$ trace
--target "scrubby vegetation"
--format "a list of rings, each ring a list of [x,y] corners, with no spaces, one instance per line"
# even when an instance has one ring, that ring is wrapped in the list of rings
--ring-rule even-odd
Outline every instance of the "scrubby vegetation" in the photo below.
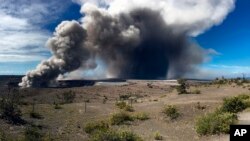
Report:
[[[247,108],[247,107],[243,100],[245,99],[244,96],[240,96],[236,97],[228,98],[224,99],[223,104],[221,110],[225,112],[236,113],[240,112]]]
[[[141,112],[142,113],[138,113],[133,116],[134,119],[141,120],[148,120],[149,119],[149,115],[147,113]]]
[[[0,97],[0,118],[4,119],[8,121],[13,124],[21,124],[25,123],[23,119],[21,118],[22,114],[21,111],[19,107],[19,97],[17,92],[16,91],[17,90],[13,90],[14,92],[11,94],[5,95]]]
[[[240,77],[237,78],[227,79],[223,77],[219,78],[217,78],[211,83],[214,84],[222,85],[229,84],[233,84],[234,83],[238,86],[242,86],[242,85],[250,82],[249,80],[248,80],[244,77],[240,78]]]
[[[30,117],[33,118],[38,119],[42,119],[43,118],[41,114],[37,113],[35,110],[35,101],[33,101],[32,107],[32,111],[30,113]]]
[[[87,123],[87,124],[84,128],[85,132],[89,134],[91,134],[95,132],[96,131],[107,131],[109,128],[110,127],[108,122],[106,121],[99,121],[97,122],[93,122]]]
[[[117,125],[124,124],[130,121],[133,121],[134,120],[133,116],[132,116],[129,114],[125,112],[118,112],[120,113],[116,113],[111,116],[110,121],[112,125]]]
[[[54,105],[54,109],[62,109],[62,106],[60,104],[56,103]]]
[[[211,134],[228,133],[230,128],[230,125],[236,123],[237,121],[237,113],[242,111],[247,108],[247,104],[246,104],[249,99],[249,96],[247,95],[238,95],[240,96],[228,98],[224,99],[223,104],[222,106],[213,113],[207,114],[205,116],[198,118],[197,122],[196,123],[196,130],[198,134],[203,135]]]
[[[42,141],[44,136],[41,132],[39,128],[35,126],[28,126],[30,127],[26,127],[25,132],[25,141]]]
[[[201,91],[197,89],[194,90],[190,93],[195,94],[201,94]]]
[[[154,139],[157,140],[163,140],[163,136],[161,136],[159,132],[155,132],[154,135]]]
[[[90,141],[142,141],[142,139],[137,135],[132,132],[128,131],[113,130],[107,121],[101,121],[97,122],[89,123],[85,126],[85,132],[89,134],[90,136]]]
[[[178,80],[179,86],[177,86],[177,90],[178,94],[187,94],[188,92],[187,91],[187,87],[186,80],[184,79],[180,79]]]
[[[166,105],[163,110],[163,113],[167,115],[171,120],[177,119],[180,115],[180,113],[178,111],[177,107],[173,105]]]
[[[228,133],[230,128],[230,125],[235,123],[237,119],[237,115],[233,113],[223,112],[216,111],[218,112],[211,113],[199,118],[198,119],[196,123],[196,130],[198,134],[203,135],[215,134],[224,133]]]
[[[116,106],[120,109],[124,109],[127,105],[127,103],[123,101],[118,101],[117,103],[116,101]]]
[[[130,112],[134,112],[134,108],[130,105],[129,106],[126,102],[122,101],[118,101],[120,102],[116,102],[116,106],[120,109]]]
[[[112,129],[105,131],[98,131],[91,135],[90,140],[91,141],[142,141],[142,138],[135,134],[135,133],[128,131],[121,131],[111,130]]]
[[[63,102],[64,104],[68,104],[73,102],[76,96],[75,92],[71,91],[69,91],[64,93],[63,94]]]

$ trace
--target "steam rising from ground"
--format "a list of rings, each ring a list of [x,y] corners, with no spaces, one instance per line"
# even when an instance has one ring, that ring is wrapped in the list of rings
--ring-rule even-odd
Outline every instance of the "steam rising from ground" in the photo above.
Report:
[[[203,63],[206,52],[188,37],[197,35],[215,24],[219,24],[225,17],[229,11],[234,7],[234,0],[224,0],[224,2],[220,2],[216,0],[181,0],[177,2],[173,0],[158,0],[152,1],[146,0],[129,0],[93,1],[79,0],[78,3],[82,4],[81,12],[85,15],[81,23],[74,21],[64,21],[57,27],[53,37],[47,41],[47,46],[51,49],[53,56],[49,59],[41,63],[36,69],[27,73],[20,86],[25,87],[46,85],[57,78],[58,76],[67,74],[78,69],[85,71],[90,70],[94,70],[102,64],[105,77],[129,78],[144,79],[159,79],[181,77],[187,73],[194,72],[197,64]],[[196,15],[192,15],[195,11]],[[156,4],[160,5],[157,8]]]

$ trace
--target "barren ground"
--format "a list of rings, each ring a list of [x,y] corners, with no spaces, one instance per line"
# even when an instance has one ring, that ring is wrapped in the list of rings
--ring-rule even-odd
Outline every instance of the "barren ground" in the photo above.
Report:
[[[65,140],[83,141],[88,140],[88,136],[84,131],[84,127],[88,122],[103,119],[108,119],[112,113],[119,111],[119,109],[115,106],[115,102],[119,99],[119,95],[131,94],[137,97],[137,102],[132,103],[136,113],[137,112],[145,112],[149,114],[150,119],[145,121],[138,121],[134,122],[130,125],[125,125],[114,127],[115,128],[131,130],[141,136],[146,141],[150,141],[154,140],[154,132],[158,131],[164,138],[163,140],[170,141],[214,141],[229,140],[228,135],[202,136],[198,136],[195,130],[195,121],[198,117],[214,110],[219,107],[223,99],[223,98],[242,94],[249,94],[250,85],[246,85],[245,87],[232,85],[224,85],[220,86],[216,85],[205,85],[191,86],[190,90],[198,89],[201,90],[201,94],[196,94],[178,95],[174,87],[168,84],[159,82],[136,81],[132,81],[127,84],[114,85],[110,84],[101,84],[96,86],[76,88],[56,89],[45,88],[43,89],[24,89],[20,90],[21,99],[26,105],[21,106],[23,117],[26,121],[42,126],[43,132],[49,134],[58,141]],[[7,124],[5,121],[0,119],[0,129],[4,131],[9,135],[19,138],[23,136],[25,127],[22,125],[18,126]],[[59,102],[58,96],[70,90],[74,91],[77,94],[74,102],[70,104],[66,104],[62,105],[62,109],[54,109],[53,102]],[[164,106],[165,105],[176,105],[182,115],[177,120],[171,121],[166,118],[161,112]],[[35,111],[39,113],[43,116],[43,119],[31,119],[29,116],[32,106],[33,99],[35,99]],[[249,109],[239,114],[240,123],[249,123],[250,118]],[[207,108],[203,110],[196,108],[198,102]],[[85,113],[85,100],[90,100],[87,104],[87,110]],[[104,105],[103,101],[104,97],[107,97],[107,101]],[[1,88],[1,92],[6,91],[6,88]],[[152,87],[148,87],[150,83]]]

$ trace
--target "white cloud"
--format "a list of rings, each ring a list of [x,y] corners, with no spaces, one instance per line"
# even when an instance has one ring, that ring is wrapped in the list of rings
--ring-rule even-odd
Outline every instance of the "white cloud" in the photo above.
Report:
[[[64,2],[62,5],[60,0],[55,0],[51,1],[45,0],[38,0],[34,1],[30,0],[0,0],[0,45],[0,62],[7,62],[38,61],[46,58],[49,54],[48,49],[44,47],[47,40],[52,33],[51,33],[45,29],[40,28],[44,26],[52,21],[57,19],[58,17],[57,15],[61,13],[65,8],[70,1]]]
[[[160,12],[164,19],[167,24],[171,26],[177,26],[179,30],[176,32],[186,32],[192,36],[196,36],[202,33],[210,28],[215,25],[219,25],[234,8],[235,0],[72,0],[82,5],[88,2],[103,7],[108,7],[108,11],[112,14],[118,14],[122,12],[128,12],[136,8],[148,8]]]

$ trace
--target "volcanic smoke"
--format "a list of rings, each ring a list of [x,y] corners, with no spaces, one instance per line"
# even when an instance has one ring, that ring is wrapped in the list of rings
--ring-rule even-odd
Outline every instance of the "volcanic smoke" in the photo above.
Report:
[[[100,65],[98,60],[101,60],[105,67],[103,71],[115,78],[138,79],[156,79],[177,78],[185,76],[188,73],[196,71],[196,66],[204,61],[206,51],[197,44],[191,38],[200,34],[213,26],[221,23],[227,15],[234,7],[235,0],[225,0],[221,1],[215,0],[142,0],[115,0],[105,1],[83,0],[76,0],[74,1],[82,5],[81,12],[84,16],[80,22],[76,21],[63,21],[56,29],[52,38],[48,39],[46,46],[50,49],[53,56],[47,60],[40,63],[35,70],[28,72],[19,85],[22,87],[35,87],[48,84],[58,78],[59,75],[67,74],[78,69],[84,70],[93,70]]]

